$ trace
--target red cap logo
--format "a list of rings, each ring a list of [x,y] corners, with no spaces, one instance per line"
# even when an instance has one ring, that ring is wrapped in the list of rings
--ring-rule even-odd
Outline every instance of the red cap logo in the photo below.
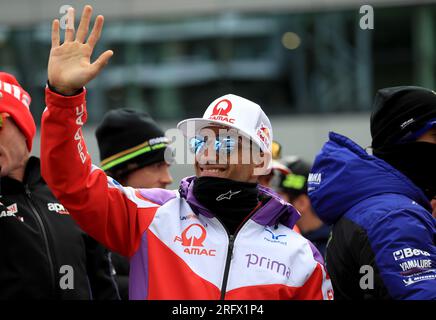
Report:
[[[221,100],[215,105],[211,116],[219,116],[217,115],[224,116],[228,116],[228,114],[231,110],[232,109],[232,105],[231,101],[227,99],[222,99],[224,100]]]
[[[221,100],[215,105],[209,118],[211,120],[216,120],[231,123],[229,124],[234,124],[235,119],[234,118],[230,118],[228,114],[231,110],[232,109],[232,105],[231,101],[227,99],[222,99],[224,100]]]

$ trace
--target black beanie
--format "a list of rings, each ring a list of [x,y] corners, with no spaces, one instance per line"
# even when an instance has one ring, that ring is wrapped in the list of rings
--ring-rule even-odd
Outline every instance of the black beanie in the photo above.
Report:
[[[95,133],[97,140],[100,153],[101,164],[100,165],[103,170],[117,178],[129,172],[157,162],[164,161],[165,150],[169,142],[165,136],[163,131],[147,113],[135,111],[127,109],[116,109],[108,112],[98,126]]]
[[[378,91],[375,97],[374,108],[370,121],[372,141],[372,147],[376,153],[377,149],[381,149],[398,143],[400,139],[404,138],[416,131],[425,126],[428,121],[436,118],[436,93],[432,90],[420,87],[410,86],[400,86],[396,87],[385,88]]]

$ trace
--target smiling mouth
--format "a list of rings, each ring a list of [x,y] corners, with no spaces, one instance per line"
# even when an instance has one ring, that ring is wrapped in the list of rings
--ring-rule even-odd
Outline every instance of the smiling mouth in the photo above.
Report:
[[[202,176],[219,176],[223,174],[227,169],[226,167],[211,167],[201,166],[199,167],[201,175]]]

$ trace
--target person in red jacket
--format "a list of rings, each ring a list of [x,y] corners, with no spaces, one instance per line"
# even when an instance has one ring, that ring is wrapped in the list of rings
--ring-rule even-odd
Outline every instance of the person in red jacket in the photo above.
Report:
[[[61,45],[59,39],[59,20],[53,21],[52,44],[48,68],[48,86],[46,90],[46,109],[43,114],[41,139],[42,169],[44,178],[81,226],[110,249],[130,258],[129,299],[333,299],[333,291],[320,254],[312,244],[292,229],[299,216],[298,212],[269,189],[257,184],[258,177],[268,172],[271,165],[272,128],[268,118],[258,104],[233,94],[226,95],[215,100],[210,104],[202,118],[188,119],[179,123],[178,127],[189,140],[196,176],[183,179],[178,190],[153,189],[136,189],[123,186],[91,163],[82,134],[82,128],[87,118],[84,86],[100,72],[114,52],[109,50],[103,53],[94,63],[90,63],[90,57],[102,30],[103,16],[97,16],[93,30],[86,39],[92,8],[85,6],[76,36],[72,28],[66,29],[65,42]],[[74,13],[70,8],[69,23],[73,21]]]

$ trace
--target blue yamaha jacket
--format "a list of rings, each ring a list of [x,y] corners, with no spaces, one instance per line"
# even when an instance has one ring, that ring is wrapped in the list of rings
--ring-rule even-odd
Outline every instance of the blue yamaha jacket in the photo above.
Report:
[[[326,264],[333,283],[336,299],[378,299],[382,298],[405,299],[436,299],[436,220],[432,217],[430,203],[421,190],[414,185],[407,177],[382,160],[369,154],[363,149],[348,138],[335,133],[330,133],[329,139],[316,159],[309,178],[308,188],[313,207],[325,223],[333,225],[331,238],[327,247]]]

